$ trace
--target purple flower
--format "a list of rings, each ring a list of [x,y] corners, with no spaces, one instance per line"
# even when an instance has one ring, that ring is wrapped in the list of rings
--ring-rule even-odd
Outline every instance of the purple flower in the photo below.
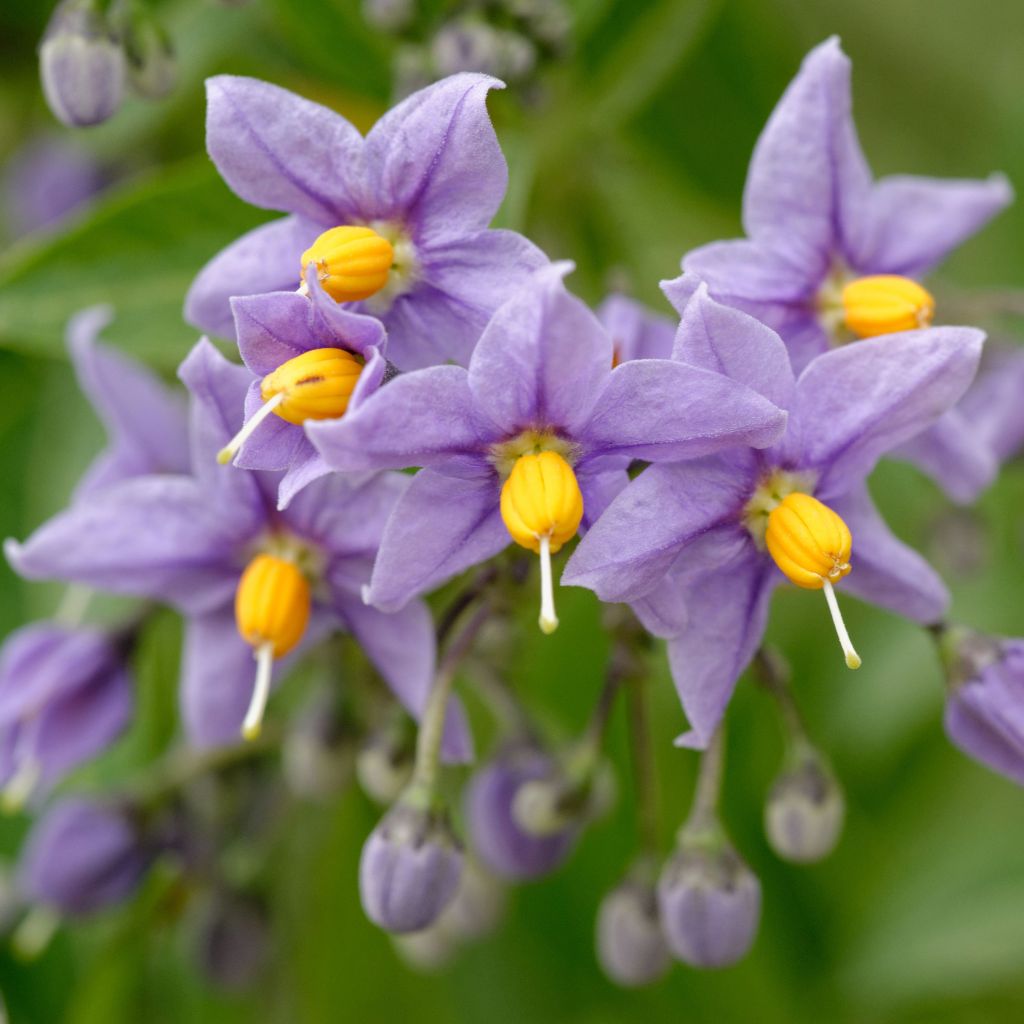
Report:
[[[628,877],[604,897],[599,908],[596,933],[597,955],[603,970],[612,981],[624,987],[637,987],[653,983],[665,973],[670,963],[670,955],[661,925],[656,888],[647,877]]]
[[[22,852],[19,870],[20,887],[28,899],[74,917],[87,915],[124,901],[137,889],[152,860],[153,852],[139,832],[137,826],[125,809],[80,798],[69,798],[53,805],[34,827]]]
[[[459,886],[463,858],[460,846],[444,814],[421,809],[400,801],[381,821],[364,844],[359,867],[359,887],[363,907],[370,920],[385,930],[396,933],[416,932],[433,924],[455,896]]]
[[[969,328],[936,328],[867,340],[817,356],[795,381],[784,346],[771,330],[740,311],[714,303],[702,286],[685,309],[674,356],[693,365],[717,368],[756,388],[790,414],[785,434],[769,450],[738,449],[688,463],[650,466],[617,497],[579,545],[564,573],[562,583],[589,586],[605,601],[650,600],[666,587],[670,598],[662,601],[672,670],[692,731],[680,741],[687,745],[705,746],[719,721],[737,680],[763,636],[771,593],[785,575],[802,587],[824,590],[851,668],[860,664],[843,626],[831,585],[848,574],[841,586],[855,595],[923,623],[939,621],[948,603],[946,588],[923,559],[888,532],[863,483],[881,455],[923,430],[963,395],[978,365],[983,335]]]
[[[621,294],[613,293],[604,300],[595,313],[613,341],[613,365],[635,359],[668,359],[672,353],[676,324],[667,317],[653,312],[634,300]]]
[[[17,808],[36,792],[51,787],[76,766],[102,751],[119,735],[129,721],[133,704],[131,687],[120,650],[112,638],[97,631],[67,628],[54,623],[35,623],[9,635],[0,651],[0,779],[4,786],[4,803]]]
[[[812,51],[771,116],[755,148],[744,193],[743,218],[747,239],[712,243],[687,254],[683,260],[684,276],[664,287],[680,311],[699,280],[706,282],[714,298],[747,311],[776,330],[786,343],[798,373],[833,344],[853,337],[844,287],[855,279],[880,274],[915,279],[935,268],[950,251],[981,228],[1012,200],[1012,191],[1002,175],[979,181],[894,176],[873,181],[858,141],[851,114],[850,63],[834,37]],[[941,458],[914,447],[903,453],[936,477],[957,501],[972,498],[993,479],[995,468],[964,416],[958,411],[937,425],[928,442]]]
[[[500,878],[508,880],[522,880],[536,878],[554,871],[567,857],[576,840],[578,829],[572,825],[551,834],[537,835],[525,831],[516,818],[512,807],[523,783],[548,777],[552,767],[551,759],[533,747],[519,747],[505,751],[477,772],[470,781],[466,796],[466,826],[473,850],[487,868]]]
[[[768,399],[710,369],[664,360],[634,360],[612,369],[612,340],[590,311],[563,288],[566,264],[544,269],[496,312],[475,349],[468,370],[453,366],[434,367],[398,377],[339,422],[306,424],[308,436],[333,468],[354,471],[393,467],[423,466],[389,518],[366,599],[384,610],[401,608],[411,597],[500,552],[512,539],[542,556],[542,626],[549,631],[556,625],[550,585],[550,555],[596,518],[625,483],[629,460],[673,461],[700,456],[737,444],[769,445],[778,436],[784,417]]]
[[[79,385],[103,423],[108,436],[108,448],[90,466],[79,483],[75,494],[76,500],[138,475],[187,473],[190,463],[186,407],[183,396],[166,385],[147,368],[113,349],[98,343],[98,336],[111,320],[112,310],[105,306],[95,306],[77,313],[67,324],[67,344]]]
[[[502,83],[482,75],[460,73],[412,95],[385,115],[364,139],[344,117],[274,86],[251,79],[221,76],[208,80],[207,148],[231,189],[251,204],[291,214],[250,232],[221,253],[199,274],[186,301],[186,318],[205,330],[228,337],[233,331],[228,300],[231,296],[296,289],[310,262],[315,262],[329,293],[384,321],[391,339],[390,358],[403,370],[451,360],[465,363],[489,315],[546,257],[518,233],[488,229],[507,188],[507,168],[486,110],[486,93]],[[362,277],[348,281],[348,268]],[[334,257],[342,268],[335,277]]]
[[[314,278],[310,283],[308,298],[291,291],[231,299],[240,352],[248,368],[259,378],[251,383],[245,401],[246,423],[220,456],[222,462],[237,453],[235,464],[245,469],[286,471],[279,488],[279,505],[283,509],[304,486],[330,471],[306,437],[302,425],[303,419],[334,419],[359,406],[384,381],[388,366],[383,354],[386,338],[382,324],[374,318],[350,312],[333,301]],[[318,363],[307,367],[310,352]]]
[[[966,754],[1019,784],[1024,785],[1024,640],[992,637],[963,627],[940,627],[936,633],[947,672],[949,692],[945,713],[945,727],[951,741]]]
[[[383,474],[359,482],[333,475],[307,488],[285,513],[275,512],[274,496],[280,477],[219,467],[214,458],[241,420],[250,375],[245,368],[228,363],[208,342],[200,341],[179,371],[192,393],[192,475],[143,476],[88,494],[44,525],[23,546],[9,540],[6,549],[11,565],[28,578],[58,578],[171,603],[188,617],[183,667],[182,712],[188,735],[198,745],[218,744],[236,737],[243,719],[249,732],[255,731],[269,690],[271,662],[296,647],[306,647],[339,626],[351,632],[399,698],[416,715],[423,709],[434,677],[434,635],[429,611],[420,601],[391,616],[363,604],[359,590],[368,577],[384,520],[408,481],[399,474]],[[458,711],[449,719],[448,753],[465,756],[469,744],[465,725]],[[254,651],[257,657],[256,688],[252,681]]]

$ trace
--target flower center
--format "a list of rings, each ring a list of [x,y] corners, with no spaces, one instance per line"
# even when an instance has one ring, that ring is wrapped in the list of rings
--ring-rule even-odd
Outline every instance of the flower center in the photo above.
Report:
[[[877,275],[858,278],[842,269],[836,269],[826,281],[817,296],[817,306],[821,323],[835,343],[928,327],[932,324],[935,311],[935,300],[927,290],[911,279],[896,275]]]
[[[272,413],[292,424],[300,425],[308,419],[335,419],[344,415],[364,365],[361,359],[342,349],[327,347],[308,351],[287,361],[262,379],[260,392],[265,404],[246,422],[235,436],[218,454],[218,461],[224,464],[231,461],[260,424]]]
[[[236,591],[235,604],[236,625],[241,636],[253,649],[257,667],[253,693],[242,727],[242,735],[249,740],[259,735],[270,688],[273,662],[293,650],[305,634],[311,611],[312,602],[307,553],[297,545],[283,541],[277,545],[274,553],[262,552],[255,555],[242,574]],[[308,563],[305,572],[302,561]]]
[[[540,555],[541,565],[541,598],[540,627],[546,633],[552,633],[558,626],[554,605],[550,558],[577,532],[583,513],[583,498],[573,469],[563,456],[552,450],[521,454],[515,461],[502,487],[500,508],[502,518],[513,540],[518,544]]]
[[[549,429],[545,431],[528,429],[510,440],[493,445],[488,456],[502,480],[506,480],[512,472],[517,460],[524,455],[552,452],[558,455],[571,467],[575,464],[578,456],[577,448],[573,443],[562,438]]]
[[[766,549],[782,573],[801,589],[823,589],[848,668],[860,668],[861,660],[853,646],[843,620],[832,585],[849,574],[852,543],[850,531],[840,516],[805,490],[814,485],[810,475],[777,470],[761,482],[745,507],[743,521],[759,547]]]

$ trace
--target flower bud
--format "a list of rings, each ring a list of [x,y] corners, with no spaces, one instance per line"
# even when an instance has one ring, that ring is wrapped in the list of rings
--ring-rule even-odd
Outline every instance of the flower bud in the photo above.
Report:
[[[356,763],[357,778],[366,795],[382,806],[388,806],[395,801],[410,781],[414,765],[415,733],[408,718],[403,714],[372,734],[358,753]]]
[[[598,911],[596,942],[598,960],[606,975],[614,982],[624,987],[637,987],[652,983],[664,974],[670,964],[670,954],[661,927],[655,887],[648,881],[637,878],[628,878],[605,896]]]
[[[127,63],[128,79],[135,92],[148,99],[159,100],[169,95],[177,85],[178,70],[171,41],[163,27],[146,5],[138,0],[126,0],[121,6],[117,23]]]
[[[22,854],[19,872],[19,885],[28,899],[70,916],[86,915],[125,900],[137,889],[153,856],[124,808],[77,798],[69,798],[55,804],[36,824],[29,836]]]
[[[797,863],[811,863],[823,859],[834,849],[842,829],[845,807],[842,791],[831,771],[817,752],[811,750],[802,756],[795,767],[784,770],[773,783],[765,809],[765,828],[770,845],[781,858]]]
[[[113,115],[122,103],[125,72],[125,56],[107,21],[94,0],[63,0],[53,12],[40,48],[40,74],[44,95],[53,114],[63,123],[72,127],[99,124]]]
[[[511,880],[531,879],[547,874],[561,864],[573,847],[578,829],[563,820],[543,834],[525,829],[514,811],[522,788],[540,780],[550,780],[554,764],[549,757],[535,748],[526,746],[507,750],[475,774],[468,787],[466,801],[467,828],[473,849],[487,867],[500,878]]]
[[[223,893],[216,895],[206,908],[198,928],[196,954],[199,967],[210,981],[228,991],[238,992],[250,989],[257,983],[270,959],[270,931],[265,908],[255,899],[232,893]]]
[[[744,957],[752,945],[759,925],[761,901],[760,883],[730,843],[723,836],[710,843],[684,839],[662,871],[658,885],[658,898],[662,924],[669,947],[677,958],[694,967],[711,968],[730,966]]]
[[[384,817],[364,844],[360,861],[359,884],[362,904],[366,914],[377,926],[394,933],[414,932],[431,926],[452,900],[458,888],[463,859],[460,845],[443,811],[415,807],[407,796],[398,802]]]
[[[944,722],[949,739],[967,755],[1019,784],[1024,785],[1024,721],[1019,713],[1024,700],[1024,639],[994,637],[960,626],[939,626],[934,631],[947,674],[948,692]]]
[[[457,952],[457,944],[452,935],[445,929],[435,926],[418,931],[402,934],[393,935],[392,939],[395,949],[409,967],[425,974],[430,974],[440,971],[450,963]]]

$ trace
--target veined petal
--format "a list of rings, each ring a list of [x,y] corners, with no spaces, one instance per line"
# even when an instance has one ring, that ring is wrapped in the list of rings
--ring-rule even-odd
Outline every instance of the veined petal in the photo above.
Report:
[[[338,114],[279,87],[251,78],[219,75],[207,80],[207,149],[218,170],[235,193],[252,205],[298,214],[326,227],[358,220],[362,140],[357,130]]]
[[[777,252],[767,244],[756,240],[735,239],[709,243],[687,253],[682,260],[683,277],[662,284],[663,289],[681,313],[687,299],[688,282],[705,282],[715,298],[730,305],[743,306],[752,303],[771,305],[805,305],[812,300],[824,275],[820,258],[802,263],[797,255]]]
[[[471,479],[448,477],[434,470],[426,469],[417,474],[388,519],[367,596],[367,602],[385,611],[392,611],[402,607],[412,598],[426,592],[465,569],[493,557],[512,541],[501,518],[499,486],[496,476]]]
[[[612,339],[615,362],[620,363],[635,359],[668,359],[671,355],[676,329],[676,323],[663,315],[622,294],[613,293],[607,296],[595,313]]]
[[[990,343],[986,348],[982,366],[977,378],[958,406],[976,433],[992,451],[999,460],[1003,461],[1019,453],[1024,446],[1024,403],[1020,400],[1024,391],[1024,351],[1020,347],[1007,345],[994,347]]]
[[[191,285],[185,300],[184,315],[186,320],[198,329],[218,337],[233,338],[236,331],[229,300],[234,296],[288,291],[293,292],[299,286],[301,254],[316,237],[320,229],[317,225],[298,217],[285,217],[260,226],[243,235],[211,259],[201,270]]]
[[[924,558],[893,535],[875,507],[865,487],[859,486],[846,495],[831,500],[830,506],[846,523],[853,537],[852,571],[842,581],[842,589],[871,603],[927,625],[940,621],[948,610],[950,598],[944,583]]]

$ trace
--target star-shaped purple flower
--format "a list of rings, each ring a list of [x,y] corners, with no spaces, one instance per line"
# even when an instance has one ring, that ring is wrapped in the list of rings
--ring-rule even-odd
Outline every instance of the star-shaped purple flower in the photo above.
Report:
[[[512,539],[501,495],[521,462],[545,452],[561,470],[560,494],[574,490],[581,502],[583,526],[592,523],[627,481],[626,467],[633,458],[659,462],[695,458],[734,445],[768,445],[778,437],[785,417],[770,400],[713,370],[666,360],[633,360],[612,368],[613,340],[585,305],[566,291],[561,279],[569,267],[563,264],[543,269],[495,313],[474,351],[468,370],[453,366],[433,367],[397,377],[341,421],[306,424],[307,432],[330,466],[345,471],[422,466],[395,508],[386,527],[366,599],[379,608],[393,610],[455,574],[500,552]],[[574,504],[577,515],[560,544],[576,533],[580,509]],[[537,492],[538,510],[548,500]]]
[[[208,81],[207,151],[234,192],[252,204],[290,214],[248,233],[215,257],[194,282],[186,302],[186,318],[203,329],[225,337],[233,334],[229,297],[299,288],[303,254],[325,230],[341,226],[366,226],[388,241],[394,251],[385,286],[353,307],[381,318],[391,338],[390,358],[403,370],[454,360],[465,363],[488,317],[529,273],[546,262],[546,256],[515,232],[488,229],[507,189],[507,168],[486,109],[486,94],[503,83],[484,75],[457,74],[412,95],[385,115],[364,139],[348,121],[325,108],[272,85],[251,79],[220,75]]]
[[[13,567],[28,578],[55,578],[167,602],[188,616],[182,680],[182,715],[190,739],[199,746],[235,740],[253,693],[253,648],[240,636],[231,607],[243,573],[259,555],[284,550],[306,571],[312,592],[312,613],[299,650],[309,647],[331,629],[344,628],[354,636],[396,695],[414,715],[422,711],[433,681],[435,648],[433,628],[427,606],[417,601],[393,616],[364,605],[360,595],[377,550],[384,521],[409,481],[395,473],[355,482],[336,475],[309,486],[283,514],[275,511],[278,476],[220,467],[214,458],[240,422],[251,375],[245,368],[230,364],[206,341],[199,342],[179,371],[192,393],[192,475],[143,476],[88,494],[36,531],[23,545],[9,540],[5,549]],[[465,757],[469,740],[460,710],[449,719],[448,754]]]
[[[769,450],[738,449],[691,462],[650,466],[615,499],[580,544],[563,573],[562,584],[588,586],[606,601],[646,601],[668,586],[672,600],[662,600],[672,673],[692,730],[681,741],[686,745],[705,746],[716,728],[736,682],[763,637],[771,593],[784,578],[765,546],[765,514],[793,492],[810,495],[842,517],[853,536],[853,550],[840,587],[859,597],[927,624],[942,618],[948,599],[944,584],[923,559],[891,534],[872,503],[864,482],[880,456],[926,428],[961,397],[976,372],[983,336],[970,328],[944,327],[870,339],[817,356],[795,381],[783,342],[767,327],[736,309],[714,303],[702,286],[687,307],[677,336],[675,358],[691,365],[722,371],[755,388],[790,413],[786,432]]]
[[[834,37],[812,50],[770,118],[754,150],[743,199],[745,239],[712,243],[688,253],[683,260],[684,275],[663,287],[681,313],[699,280],[705,281],[714,299],[741,308],[774,328],[787,344],[797,373],[836,342],[850,337],[837,323],[843,285],[856,278],[873,275],[896,275],[916,279],[929,272],[954,248],[975,233],[1012,201],[1012,189],[1000,174],[981,181],[895,176],[873,181],[858,140],[851,113],[850,63]],[[971,500],[991,482],[997,467],[961,411],[953,411],[937,426],[924,452],[919,445],[899,453],[931,472],[955,500]]]

